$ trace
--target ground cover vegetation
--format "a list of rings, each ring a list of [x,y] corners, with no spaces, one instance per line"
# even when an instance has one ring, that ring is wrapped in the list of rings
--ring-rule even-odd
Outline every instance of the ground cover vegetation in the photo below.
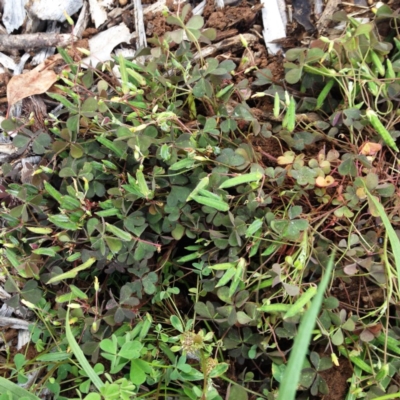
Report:
[[[67,52],[59,49],[66,63],[55,92],[47,95],[64,105],[61,111],[49,115],[46,132],[31,132],[31,120],[6,119],[1,125],[7,132],[18,132],[12,144],[22,149],[28,147],[43,160],[19,183],[12,182],[13,164],[1,166],[5,179],[0,218],[1,265],[7,291],[14,295],[6,302],[15,309],[23,305],[36,315],[31,327],[31,344],[22,352],[6,351],[7,362],[2,365],[1,399],[36,399],[46,390],[56,399],[122,399],[141,398],[236,399],[310,399],[325,396],[330,399],[389,399],[399,397],[400,338],[398,306],[400,299],[400,245],[396,229],[399,222],[398,150],[400,51],[398,18],[387,5],[379,8],[372,22],[363,23],[339,12],[333,17],[347,26],[342,36],[332,39],[321,37],[318,46],[286,51],[285,80],[276,80],[270,70],[254,68],[251,51],[243,37],[243,57],[238,63],[228,59],[202,57],[201,45],[214,37],[214,29],[203,29],[203,17],[191,16],[187,5],[166,19],[175,29],[142,50],[132,62],[120,57],[88,70],[73,62]],[[253,112],[261,100],[271,108],[267,118],[261,118]],[[271,155],[262,143],[275,143],[281,155]],[[25,384],[33,373],[36,377],[25,390],[14,384]]]

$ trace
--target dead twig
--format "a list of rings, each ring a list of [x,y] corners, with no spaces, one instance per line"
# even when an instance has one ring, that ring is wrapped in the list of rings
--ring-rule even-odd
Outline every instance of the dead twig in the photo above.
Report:
[[[36,33],[34,34],[6,35],[0,35],[0,51],[8,51],[16,49],[22,49],[26,50],[31,49],[35,49],[49,47],[65,47],[71,43],[76,40],[74,36],[70,34],[48,33]]]

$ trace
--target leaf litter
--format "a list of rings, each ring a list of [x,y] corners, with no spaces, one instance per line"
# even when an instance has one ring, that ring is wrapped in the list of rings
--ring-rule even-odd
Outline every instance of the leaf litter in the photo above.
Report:
[[[236,37],[238,42],[240,37],[238,33],[244,34],[253,30],[260,41],[252,47],[253,54],[258,52],[264,57],[254,57],[254,62],[249,68],[257,66],[263,68],[277,65],[276,69],[272,68],[272,81],[279,82],[282,78],[282,58],[278,55],[273,58],[272,53],[278,51],[277,47],[269,47],[270,55],[260,49],[265,48],[261,38],[263,30],[261,15],[264,11],[257,5],[242,3],[236,6],[226,6],[223,11],[215,8],[213,2],[208,1],[204,11],[207,27],[216,29],[218,34],[222,34],[226,31],[231,31],[231,37]],[[58,80],[58,75],[51,67],[44,69],[45,63],[21,75],[14,76],[7,85],[7,99],[10,106],[27,97],[45,92]],[[93,34],[101,44],[97,46],[89,44],[90,56],[87,60],[91,60],[93,65],[100,61],[105,61],[110,58],[112,50],[124,41],[126,47],[134,36],[123,22],[122,13],[118,24],[113,28],[117,32],[115,41],[110,41],[107,46],[101,46],[102,40],[111,32],[105,31]],[[266,131],[263,135],[256,135],[249,140],[256,150],[260,149],[260,159],[267,167],[275,164],[276,160],[283,154],[282,145],[275,140],[270,132]],[[147,35],[162,35],[172,28],[165,23],[165,17],[161,12],[145,16]],[[295,2],[295,16],[303,27],[294,26],[294,21],[290,29],[294,32],[303,32],[295,39],[301,42],[304,31],[311,31],[314,24],[319,27],[318,21],[314,20],[312,14],[307,10],[305,20],[300,20],[301,2]],[[347,299],[349,310],[354,310],[354,302],[360,297],[360,290],[364,290],[364,283],[356,282],[355,291],[349,290],[346,284],[354,281],[343,278],[342,286],[349,295]],[[264,116],[265,120],[269,120],[273,112],[273,103],[267,99],[252,102],[253,111]],[[382,146],[374,142],[364,142],[358,153],[367,157],[375,157],[381,154]],[[340,363],[340,368],[333,370],[341,379],[341,387],[346,389],[346,381],[351,375],[351,367],[344,357]],[[336,400],[343,398],[344,391],[335,392],[335,380],[329,380],[327,372],[325,376],[331,393],[328,398]],[[234,46],[230,46],[231,51],[225,50],[218,57],[240,61],[240,53]],[[327,189],[327,194],[332,183],[330,175],[319,176],[316,181],[316,186]],[[304,146],[309,149],[307,156],[311,159],[317,159],[322,145],[314,146],[312,142]],[[294,159],[283,165],[287,170],[296,168],[291,165],[302,161]],[[282,40],[285,36],[282,31],[274,37],[267,40],[268,44],[276,39]],[[102,22],[92,16],[97,29],[105,21],[103,12]],[[324,27],[328,26],[329,22],[324,14],[320,22]],[[364,294],[365,308],[372,307],[367,301],[369,297]],[[338,3],[328,2],[328,7],[337,7]],[[323,146],[333,147],[331,143],[324,141]],[[171,10],[178,10],[179,6],[171,6]],[[249,85],[255,82],[250,79]],[[294,180],[297,174],[292,174]],[[331,226],[335,226],[334,219]],[[323,370],[320,375],[324,376]]]

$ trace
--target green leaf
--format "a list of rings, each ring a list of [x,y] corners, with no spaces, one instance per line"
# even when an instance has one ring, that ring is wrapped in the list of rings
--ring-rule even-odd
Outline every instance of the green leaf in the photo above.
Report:
[[[60,205],[61,208],[64,209],[72,211],[77,209],[80,208],[81,204],[79,200],[77,198],[67,195],[66,195],[61,198]]]
[[[69,316],[70,311],[68,307],[65,320],[65,326],[66,336],[69,346],[74,354],[79,364],[95,387],[99,390],[105,385],[94,370],[90,365],[75,339],[70,326],[69,321],[70,317]]]
[[[97,109],[98,103],[96,99],[92,97],[90,97],[86,99],[82,105],[81,110],[83,112],[93,112],[97,111]]]
[[[288,363],[285,369],[284,375],[279,387],[278,398],[277,400],[295,400],[297,389],[301,374],[301,369],[298,365],[303,365],[309,346],[316,321],[323,299],[324,294],[330,280],[334,264],[334,259],[335,253],[333,253],[330,258],[321,282],[318,287],[317,293],[314,298],[310,307],[305,314],[300,323],[297,336],[295,338],[293,347],[292,347]]]
[[[69,167],[65,167],[60,170],[59,175],[61,178],[68,177],[73,177],[77,176],[77,175],[76,171],[73,168]]]
[[[88,299],[88,296],[82,291],[77,287],[76,286],[71,284],[69,287],[71,291],[76,297],[81,299],[86,300]]]
[[[158,277],[156,273],[154,272],[150,272],[149,274],[145,275],[142,279],[143,288],[145,293],[150,295],[155,293],[156,289],[155,283],[158,281]]]
[[[150,199],[153,197],[153,193],[150,189],[149,191],[143,172],[140,170],[139,169],[136,173],[137,182],[139,189],[145,199]]]
[[[172,237],[176,240],[180,240],[183,236],[185,232],[185,227],[180,224],[177,224],[173,230],[171,232]]]
[[[291,219],[293,219],[300,215],[302,212],[302,207],[300,206],[294,206],[289,208],[289,212],[288,212],[290,220]]]
[[[302,74],[302,70],[299,68],[295,68],[288,71],[285,76],[285,80],[290,84],[295,84],[299,82],[301,78]]]
[[[342,331],[343,330],[339,328],[332,336],[331,334],[331,339],[332,343],[336,346],[342,345],[344,341],[344,336]]]
[[[56,276],[50,279],[46,284],[52,284],[58,282],[62,280],[75,278],[79,272],[89,268],[92,265],[96,262],[96,258],[92,257],[87,260],[87,261],[80,265],[70,270],[69,271]]]
[[[388,217],[384,208],[377,198],[371,194],[365,185],[365,189],[369,200],[372,203],[380,217],[381,218],[390,242],[395,262],[397,277],[398,284],[400,287],[400,241]]]
[[[142,385],[146,380],[146,373],[144,372],[150,373],[152,369],[146,361],[139,359],[134,359],[131,361],[130,368],[130,381],[134,384],[138,386]]]
[[[215,287],[217,288],[226,285],[233,277],[236,273],[236,269],[235,268],[231,268],[227,270],[226,271],[224,274],[219,280],[216,286]]]
[[[104,239],[108,246],[111,252],[116,253],[118,253],[121,249],[123,245],[121,240],[116,238],[105,236],[104,235]]]
[[[33,150],[35,154],[44,154],[46,150],[46,149],[51,143],[51,137],[46,133],[40,133],[38,137],[36,138],[32,144],[32,150]]]
[[[195,308],[196,313],[205,318],[213,319],[215,316],[215,311],[214,307],[211,302],[207,301],[207,303],[199,302],[195,303],[194,310]]]
[[[12,382],[11,380],[0,377],[0,394],[10,393],[12,396],[12,400],[40,400],[40,398],[32,394],[31,393]]]
[[[104,146],[113,152],[114,152],[117,157],[122,158],[124,154],[126,151],[126,144],[121,142],[114,142],[102,136],[98,136],[97,135],[96,140]]]
[[[210,83],[207,79],[201,78],[196,84],[193,88],[192,92],[195,97],[198,98],[202,98],[206,96],[210,98],[212,97],[213,92],[213,88]]]
[[[180,320],[176,315],[172,315],[170,318],[171,325],[178,331],[182,333],[184,332],[183,326]]]
[[[183,40],[184,33],[183,29],[179,29],[169,32],[167,32],[167,36],[169,36],[172,40],[174,42],[177,44],[181,43]]]
[[[233,268],[233,269],[236,267],[237,263],[229,262],[225,263],[222,263],[216,264],[212,266],[209,266],[210,269],[217,270],[227,270]]]
[[[5,119],[1,122],[1,126],[3,130],[7,132],[11,132],[18,129],[18,127],[15,121],[12,121],[12,119]]]
[[[64,136],[61,136],[66,140],[71,141],[72,137],[76,137],[77,134],[79,129],[79,122],[80,116],[78,115],[72,115],[67,119],[66,126],[68,129],[68,137]]]
[[[191,17],[187,23],[186,24],[186,28],[189,29],[200,29],[202,28],[204,24],[204,20],[202,16],[198,15],[194,15],[196,16]]]
[[[248,400],[248,393],[244,387],[234,383],[233,385],[232,383],[229,393],[228,400]]]
[[[48,93],[46,94],[51,98],[59,102],[69,109],[71,111],[77,111],[77,107],[68,100],[63,96],[57,93],[46,92]]]
[[[47,193],[60,203],[62,198],[62,197],[61,193],[56,190],[52,185],[47,182],[44,182],[44,186]]]
[[[196,195],[190,197],[198,203],[215,209],[219,211],[228,211],[230,207],[229,204],[225,203],[224,201],[203,196]]]
[[[14,251],[9,248],[6,248],[5,251],[7,259],[11,264],[13,267],[18,269],[19,268],[21,263]]]
[[[76,159],[81,158],[84,154],[84,153],[83,149],[81,145],[75,143],[71,143],[70,148],[70,153],[72,157]]]
[[[119,356],[125,358],[129,360],[136,359],[140,357],[140,353],[143,346],[139,341],[133,341],[125,343],[124,343],[121,349],[118,353]]]
[[[263,70],[255,71],[255,74],[257,78],[253,83],[254,85],[259,86],[263,86],[272,83],[273,75],[271,70],[269,69],[261,69]]]
[[[229,364],[224,362],[216,365],[209,374],[208,373],[209,378],[215,378],[220,376],[224,374],[229,368]]]
[[[50,228],[40,227],[27,227],[25,228],[32,232],[37,234],[41,234],[45,235],[50,234],[54,231]]]
[[[104,339],[100,342],[99,346],[102,350],[111,354],[117,354],[117,343],[109,339]]]
[[[21,134],[17,134],[14,138],[13,141],[13,145],[18,148],[22,148],[28,145],[31,139],[31,138]]]
[[[178,170],[186,168],[191,168],[194,166],[195,162],[195,160],[190,158],[185,158],[175,163],[169,167],[169,170]]]
[[[170,15],[166,18],[166,22],[169,24],[173,25],[177,25],[181,27],[183,27],[184,26],[181,20],[178,18],[172,15]]]
[[[74,231],[80,229],[79,225],[74,222],[72,222],[68,216],[64,214],[56,214],[58,215],[49,216],[48,219],[51,222],[55,225],[60,228]]]
[[[357,169],[353,159],[350,157],[342,161],[338,168],[338,171],[340,175],[345,176],[350,176],[354,177],[357,176]]]
[[[376,26],[372,23],[362,23],[357,27],[355,33],[352,35],[356,36],[363,35],[368,35],[375,27]],[[368,38],[369,40],[369,37]]]
[[[129,233],[108,223],[106,223],[106,230],[114,235],[120,239],[124,241],[131,241],[132,239],[132,235]]]
[[[54,247],[45,248],[41,248],[33,250],[32,253],[42,255],[53,257],[57,254],[56,251],[60,250],[60,247],[56,246],[52,246]]]
[[[67,360],[71,358],[71,354],[66,352],[55,352],[53,353],[43,354],[36,357],[37,362],[38,361],[45,362],[59,362]]]

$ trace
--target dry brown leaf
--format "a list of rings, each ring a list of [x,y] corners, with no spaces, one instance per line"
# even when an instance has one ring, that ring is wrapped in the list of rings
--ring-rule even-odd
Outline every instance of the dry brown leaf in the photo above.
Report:
[[[10,106],[25,98],[30,96],[44,93],[58,80],[58,76],[52,69],[54,63],[42,63],[32,70],[26,73],[14,76],[10,80],[7,87],[7,97],[9,105]]]
[[[316,186],[321,187],[327,187],[332,185],[335,183],[335,179],[331,176],[329,175],[325,177],[319,176],[316,179],[316,183],[315,181]]]
[[[368,156],[373,156],[377,154],[382,148],[382,145],[378,143],[370,142],[365,142],[360,150],[360,154],[362,154]]]

